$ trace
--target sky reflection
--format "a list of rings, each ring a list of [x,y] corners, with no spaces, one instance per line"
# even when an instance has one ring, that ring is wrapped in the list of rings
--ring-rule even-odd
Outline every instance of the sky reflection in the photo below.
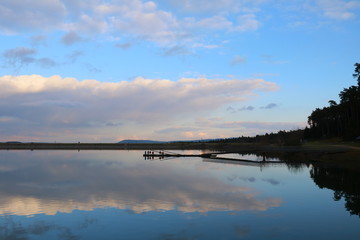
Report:
[[[204,161],[200,158],[180,158],[167,161],[143,161],[141,151],[0,151],[0,239],[8,240],[49,239],[69,240],[126,239],[270,239],[359,239],[359,194],[358,173],[331,167],[327,168],[321,165],[303,166],[298,164],[257,167],[235,164]]]
[[[135,213],[142,213],[152,211],[164,211],[177,210],[185,213],[196,212],[206,213],[212,211],[240,211],[247,210],[262,211],[281,205],[281,199],[270,197],[261,197],[256,189],[245,186],[240,186],[221,179],[213,175],[208,171],[197,172],[185,171],[179,171],[179,164],[158,164],[154,162],[144,162],[139,154],[127,153],[122,152],[109,159],[103,151],[102,158],[89,152],[29,152],[10,152],[2,153],[2,160],[0,164],[0,214],[29,215],[40,214],[53,215],[59,212],[70,213],[76,209],[89,211],[97,208],[110,207],[129,210]],[[182,164],[190,164],[188,161]]]

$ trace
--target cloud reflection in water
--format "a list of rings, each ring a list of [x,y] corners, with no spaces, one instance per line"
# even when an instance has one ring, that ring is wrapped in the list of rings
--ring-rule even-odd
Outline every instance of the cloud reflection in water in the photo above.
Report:
[[[281,205],[281,200],[276,198],[260,198],[254,189],[232,185],[213,176],[207,172],[185,171],[179,169],[179,164],[166,164],[140,161],[140,155],[136,155],[125,152],[117,152],[116,158],[107,158],[105,152],[101,152],[103,159],[90,152],[35,152],[8,152],[0,163],[0,214],[31,215],[42,213],[49,215],[53,215],[59,212],[71,213],[74,209],[91,211],[95,208],[110,207],[129,210],[138,213],[153,211],[161,211],[176,210],[184,212],[235,211],[249,210],[262,211]],[[189,160],[183,164],[192,164]]]

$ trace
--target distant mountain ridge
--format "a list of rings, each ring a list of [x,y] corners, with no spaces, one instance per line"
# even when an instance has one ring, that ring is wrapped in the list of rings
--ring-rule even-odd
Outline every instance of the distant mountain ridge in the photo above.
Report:
[[[138,140],[126,139],[119,142],[117,143],[140,143],[138,144],[145,143],[168,143],[185,142],[207,142],[217,140],[219,139],[210,139],[192,140],[186,140],[168,141],[164,141],[146,140]]]
[[[166,143],[165,141],[161,141],[147,140],[137,140],[125,139],[127,140],[123,140],[117,143]]]

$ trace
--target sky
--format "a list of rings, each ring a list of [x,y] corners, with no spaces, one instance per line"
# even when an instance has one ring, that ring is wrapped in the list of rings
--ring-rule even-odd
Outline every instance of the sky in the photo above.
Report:
[[[294,130],[304,128],[307,124],[307,118],[315,108],[327,106],[329,100],[338,101],[338,94],[343,88],[357,84],[352,76],[355,62],[360,62],[360,1],[342,0],[161,0],[154,1],[130,0],[0,0],[0,141],[61,142],[115,142],[127,139],[186,140],[251,136],[283,130]]]

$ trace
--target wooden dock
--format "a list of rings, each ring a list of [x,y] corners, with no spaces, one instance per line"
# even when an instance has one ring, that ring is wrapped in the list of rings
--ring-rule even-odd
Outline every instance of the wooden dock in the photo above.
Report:
[[[145,151],[145,154],[144,152],[143,157],[147,159],[151,159],[160,158],[160,159],[165,158],[170,158],[187,157],[198,157],[207,158],[211,158],[212,153],[196,154],[187,154],[175,153],[167,151]]]
[[[167,151],[146,151],[143,155],[146,161],[147,160],[153,160],[157,159],[162,160],[175,158],[190,157],[200,157],[205,159],[204,161],[208,162],[225,163],[234,163],[252,166],[260,166],[272,164],[280,164],[284,162],[278,161],[266,161],[265,157],[264,156],[262,161],[245,159],[233,158],[229,158],[221,156],[217,156],[220,155],[227,154],[223,152],[214,153],[192,154],[187,154],[175,153]]]

